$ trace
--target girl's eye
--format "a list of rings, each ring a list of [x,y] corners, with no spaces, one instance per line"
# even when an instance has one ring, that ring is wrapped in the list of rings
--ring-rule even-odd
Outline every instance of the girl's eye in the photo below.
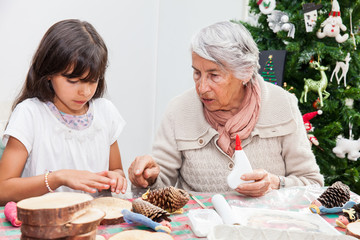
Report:
[[[74,84],[78,82],[78,80],[75,80],[67,79],[68,82],[72,84]]]

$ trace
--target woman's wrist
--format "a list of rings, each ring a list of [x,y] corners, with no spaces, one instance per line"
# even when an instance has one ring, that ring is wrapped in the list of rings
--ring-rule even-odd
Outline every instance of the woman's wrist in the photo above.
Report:
[[[271,188],[274,189],[280,189],[281,185],[280,187],[280,180],[279,176],[272,174],[270,175],[271,183]]]

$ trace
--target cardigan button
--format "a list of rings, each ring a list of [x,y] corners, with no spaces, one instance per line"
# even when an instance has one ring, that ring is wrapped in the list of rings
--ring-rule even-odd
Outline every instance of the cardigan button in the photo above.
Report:
[[[201,147],[204,143],[204,139],[203,138],[199,138],[198,141],[198,143]]]
[[[231,171],[232,170],[234,166],[235,165],[231,162],[228,163],[228,167]]]

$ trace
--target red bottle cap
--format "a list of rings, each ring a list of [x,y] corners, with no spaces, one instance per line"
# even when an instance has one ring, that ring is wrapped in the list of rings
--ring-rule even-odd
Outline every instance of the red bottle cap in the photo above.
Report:
[[[241,143],[241,141],[238,135],[236,135],[236,143],[235,150],[242,150]]]

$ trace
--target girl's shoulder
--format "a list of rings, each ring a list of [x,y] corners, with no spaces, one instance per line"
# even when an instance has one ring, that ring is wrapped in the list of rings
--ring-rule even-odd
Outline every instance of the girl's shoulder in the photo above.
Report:
[[[23,101],[17,104],[14,110],[14,111],[23,110],[28,110],[26,109],[33,111],[37,109],[39,109],[43,108],[44,103],[39,100],[39,99],[35,97],[36,98],[30,98],[26,99]]]

